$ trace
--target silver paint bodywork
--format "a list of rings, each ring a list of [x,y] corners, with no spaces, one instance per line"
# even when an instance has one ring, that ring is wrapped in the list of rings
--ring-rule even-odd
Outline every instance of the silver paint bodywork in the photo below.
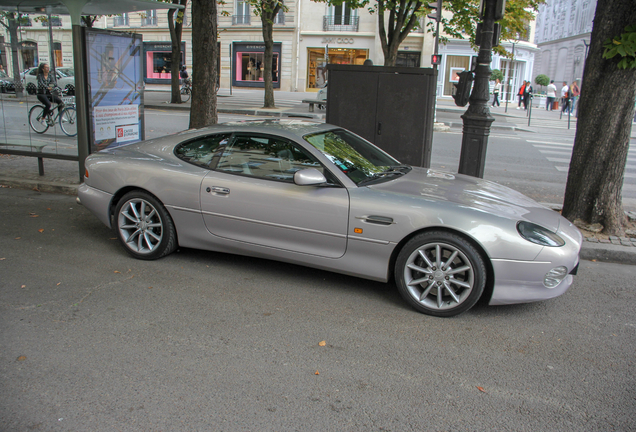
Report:
[[[507,304],[543,300],[561,295],[572,284],[572,275],[567,276],[556,288],[548,289],[543,284],[544,275],[553,267],[564,266],[570,271],[577,266],[582,237],[579,231],[565,218],[517,192],[489,181],[423,168],[414,168],[407,175],[379,184],[359,187],[333,165],[329,159],[302,139],[304,134],[337,128],[331,125],[292,121],[288,123],[271,121],[264,125],[228,124],[182,133],[93,154],[86,161],[89,176],[79,188],[79,199],[104,223],[111,227],[111,215],[122,192],[137,189],[148,191],[163,203],[174,221],[180,246],[273,259],[332,271],[379,281],[387,281],[391,278],[393,260],[404,242],[423,230],[438,229],[456,232],[473,242],[483,253],[491,267],[494,286],[490,304]],[[343,187],[302,186],[201,168],[179,159],[174,153],[176,144],[202,136],[236,131],[284,136],[302,146],[320,161],[341,183]],[[520,221],[530,221],[557,233],[567,242],[563,247],[545,247],[527,241],[518,234],[516,224]]]

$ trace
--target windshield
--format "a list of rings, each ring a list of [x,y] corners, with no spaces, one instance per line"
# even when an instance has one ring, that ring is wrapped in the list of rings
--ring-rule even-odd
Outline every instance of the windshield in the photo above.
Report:
[[[358,185],[368,184],[391,180],[410,171],[410,167],[402,164],[372,144],[358,136],[346,130],[341,129],[317,133],[304,136],[305,140],[331,160],[339,169]]]
[[[65,68],[61,68],[56,70],[64,77],[72,77],[74,76],[74,72],[73,69]]]

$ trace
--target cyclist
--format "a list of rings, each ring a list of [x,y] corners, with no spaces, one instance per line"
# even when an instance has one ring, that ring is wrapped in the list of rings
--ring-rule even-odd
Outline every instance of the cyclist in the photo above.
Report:
[[[51,101],[57,103],[57,106],[60,112],[64,105],[63,102],[57,93],[55,87],[55,82],[53,78],[49,73],[50,69],[47,63],[39,63],[37,77],[38,87],[37,98],[45,107],[43,117],[47,118],[54,108],[51,110]]]
[[[187,69],[185,65],[182,65],[181,68],[180,73],[180,77],[183,81],[183,84],[187,86],[190,85],[189,75],[187,71]]]

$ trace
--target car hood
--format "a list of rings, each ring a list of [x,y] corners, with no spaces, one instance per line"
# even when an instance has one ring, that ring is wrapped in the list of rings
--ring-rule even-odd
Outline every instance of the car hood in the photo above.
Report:
[[[516,191],[493,182],[469,176],[430,169],[414,167],[408,174],[391,181],[371,186],[374,190],[420,197],[438,202],[446,202],[450,204],[515,220],[527,220],[538,224],[556,233],[561,218],[559,214]]]

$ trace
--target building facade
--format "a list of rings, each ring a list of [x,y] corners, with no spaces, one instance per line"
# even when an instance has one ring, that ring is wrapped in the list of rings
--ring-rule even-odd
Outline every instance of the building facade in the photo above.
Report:
[[[580,81],[583,77],[583,69],[591,34],[596,5],[596,0],[549,0],[544,4],[540,5],[536,21],[536,31],[534,40],[539,49],[535,63],[534,76],[541,74],[546,75],[557,83],[566,82],[570,83],[574,80]]]

